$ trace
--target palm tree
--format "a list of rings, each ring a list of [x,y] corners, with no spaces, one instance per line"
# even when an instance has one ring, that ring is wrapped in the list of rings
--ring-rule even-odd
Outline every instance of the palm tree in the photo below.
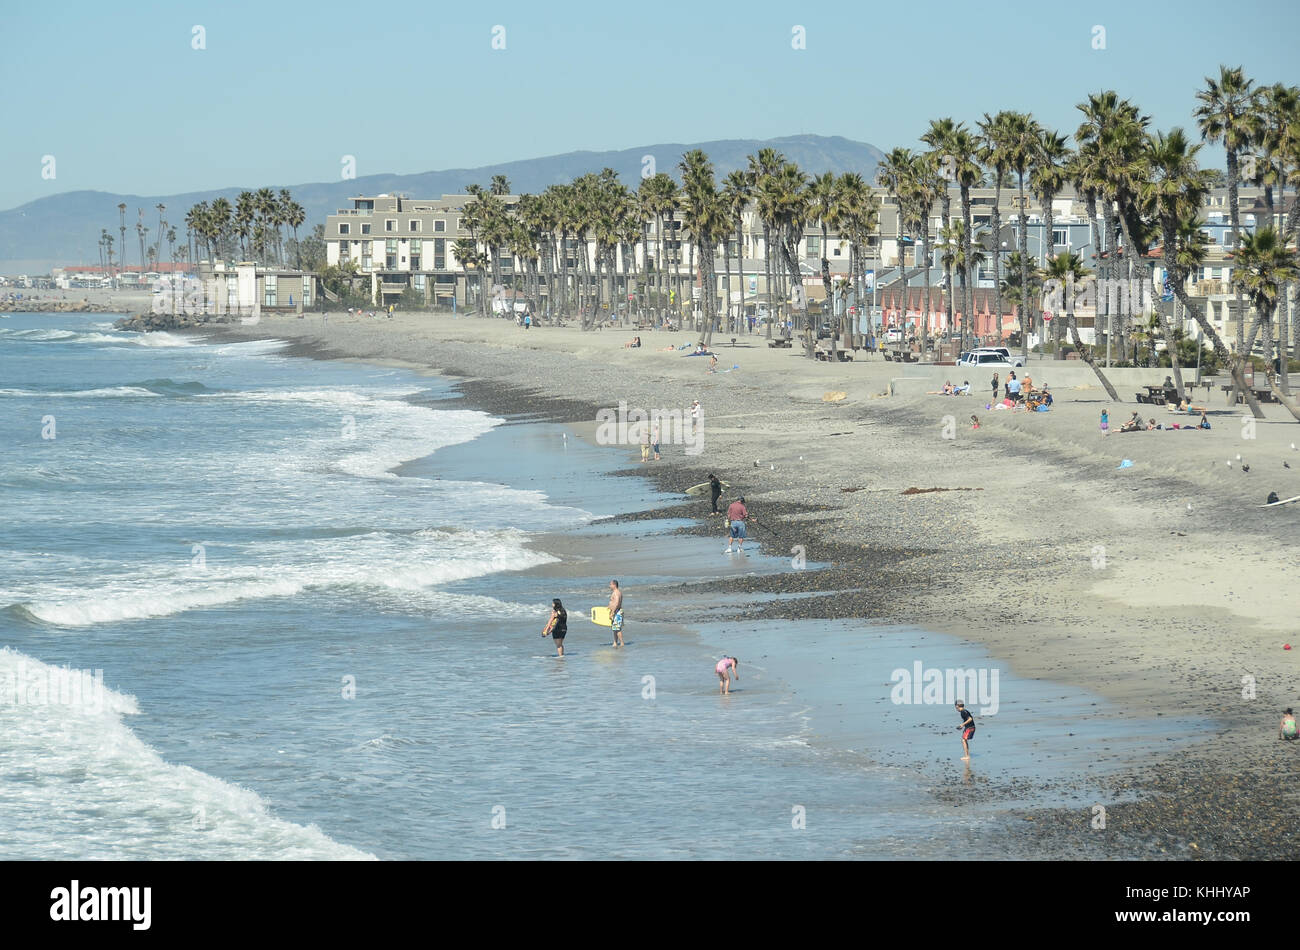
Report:
[[[1210,188],[1210,173],[1200,170],[1195,157],[1201,146],[1190,144],[1180,128],[1166,134],[1158,134],[1148,140],[1146,148],[1149,178],[1142,192],[1143,199],[1160,226],[1167,275],[1175,295],[1197,322],[1221,362],[1228,366],[1235,385],[1256,418],[1262,418],[1262,413],[1252,392],[1245,384],[1242,368],[1245,353],[1231,354],[1201,308],[1194,305],[1187,292],[1185,267],[1190,263],[1180,244],[1179,233],[1186,233],[1183,223],[1197,214]]]
[[[510,184],[508,178],[502,174],[498,174],[491,177],[489,189],[491,194],[495,196],[504,196],[510,194]]]
[[[861,309],[864,303],[865,290],[864,271],[865,251],[879,223],[879,202],[863,177],[854,171],[841,174],[839,187],[841,205],[839,215],[841,236],[850,243],[850,275],[855,304]]]
[[[1277,388],[1273,356],[1273,326],[1274,318],[1285,284],[1297,278],[1297,257],[1272,225],[1268,225],[1244,237],[1237,255],[1239,261],[1233,271],[1233,284],[1242,290],[1251,302],[1258,315],[1257,319],[1263,329],[1263,354],[1270,387],[1293,415],[1300,421],[1300,410]]]
[[[1012,162],[1012,151],[1019,146],[1015,139],[1016,113],[1002,111],[993,116],[985,113],[983,121],[979,123],[981,136],[980,141],[979,161],[991,170],[995,193],[995,199],[991,209],[993,279],[995,290],[996,312],[1000,315],[1003,309],[1002,299],[1000,259],[1002,250],[1000,205],[1003,185]],[[1023,213],[1019,220],[1019,230],[1024,231]],[[1022,318],[1022,337],[1024,329]]]
[[[948,157],[951,153],[950,139],[958,127],[952,118],[947,117],[931,121],[927,130],[921,137],[921,141],[930,146],[931,150],[928,154],[935,159],[943,184],[940,196],[943,222],[940,231],[951,228],[951,186],[953,178]],[[953,314],[952,271],[945,269],[944,282],[948,289],[946,311],[946,330],[950,333],[954,324]],[[944,258],[951,263],[951,254]]]
[[[840,203],[838,179],[833,172],[826,172],[810,181],[810,214],[820,225],[821,243],[820,268],[825,298],[825,305],[835,311],[833,290],[828,257],[829,230],[833,227],[838,231]],[[839,337],[840,330],[838,326],[831,346]]]
[[[678,167],[682,174],[683,220],[692,236],[692,242],[699,250],[702,275],[701,307],[704,319],[699,342],[708,347],[718,318],[717,307],[716,279],[714,272],[715,249],[720,236],[725,240],[730,225],[716,187],[712,162],[702,150],[695,149],[685,153]]]
[[[965,327],[973,324],[976,255],[972,249],[971,190],[982,182],[982,172],[976,159],[978,150],[977,139],[962,124],[956,127],[948,142],[954,176],[959,188],[962,210],[962,227],[957,235],[963,243],[961,259],[965,269],[962,276],[965,290]]]
[[[1031,188],[1043,212],[1046,258],[1049,263],[1055,255],[1053,201],[1064,187],[1067,177],[1067,169],[1071,156],[1065,137],[1053,131],[1040,129],[1033,158],[1033,165],[1030,177]],[[1054,358],[1064,359],[1061,345],[1062,325],[1059,319],[1054,323]]]
[[[1032,167],[1042,130],[1030,115],[1019,113],[1009,113],[1005,121],[1005,140],[1004,145],[1009,170],[1015,172],[1018,180],[1019,246],[1021,276],[1020,283],[1023,288],[1031,288],[1030,259],[1028,252],[1028,203],[1026,193],[1026,177]],[[1031,318],[1033,311],[1031,299],[1027,295],[1020,312],[1022,359],[1028,361],[1028,336],[1034,322],[1041,325],[1041,317]],[[1050,231],[1045,237],[1045,242],[1051,240]]]
[[[138,209],[138,218],[136,228],[140,244],[141,278],[146,270],[144,247],[144,237],[148,230],[143,223],[143,209]]]
[[[235,234],[239,234],[239,246],[243,248],[244,261],[255,255],[255,250],[252,246],[252,228],[256,221],[257,215],[257,200],[251,191],[239,191],[239,198],[235,199],[234,218],[234,224]]]
[[[798,324],[805,334],[805,355],[812,359],[815,342],[808,318],[807,299],[802,287],[802,280],[797,255],[798,245],[803,236],[810,208],[810,197],[807,178],[795,163],[785,162],[777,172],[759,186],[759,207],[765,207],[775,225],[778,249],[787,270],[794,307],[798,315]]]
[[[234,211],[228,199],[220,197],[213,201],[210,211],[210,225],[209,229],[214,258],[218,255],[224,256],[223,251],[231,226],[231,222]]]
[[[156,232],[155,251],[155,260],[158,259],[161,242],[162,242],[166,226],[163,216],[166,206],[160,202],[155,207],[159,214],[158,228]]]
[[[1085,346],[1080,339],[1074,309],[1076,290],[1091,273],[1082,263],[1081,255],[1068,251],[1063,254],[1053,256],[1048,262],[1045,273],[1048,278],[1057,282],[1063,297],[1066,320],[1071,339],[1076,351],[1096,375],[1112,401],[1119,401],[1118,394],[1099,366],[1092,352],[1092,347]],[[1060,316],[1057,312],[1056,317],[1059,322]]]
[[[126,202],[121,202],[118,207],[120,218],[120,234],[121,240],[119,245],[119,259],[121,268],[125,266],[125,235],[126,231],[125,220],[125,211],[127,207]]]
[[[734,224],[737,243],[737,254],[740,283],[741,305],[736,316],[743,321],[744,315],[744,258],[743,215],[753,195],[754,187],[752,172],[738,169],[729,173],[723,182],[722,197],[725,212],[730,222]],[[730,302],[730,289],[728,285],[728,299]]]
[[[768,321],[765,327],[765,336],[770,340],[776,316],[773,305],[774,297],[771,246],[772,233],[775,227],[775,221],[766,214],[773,209],[760,199],[756,207],[762,224],[765,274],[765,293],[767,304]],[[766,189],[770,195],[770,183],[772,178],[785,163],[784,155],[771,148],[759,149],[758,154],[747,157],[749,171],[756,198]]]
[[[295,201],[290,201],[286,212],[286,222],[293,231],[296,256],[296,268],[302,270],[301,249],[298,236],[298,229],[305,221],[305,209]]]
[[[1225,150],[1230,221],[1232,230],[1232,247],[1238,249],[1240,241],[1239,183],[1241,179],[1240,160],[1242,154],[1252,147],[1260,131],[1260,124],[1256,115],[1252,80],[1246,77],[1241,67],[1220,66],[1220,78],[1205,77],[1206,87],[1195,95],[1200,104],[1194,112],[1203,141],[1213,143],[1222,142]],[[1239,353],[1244,348],[1244,296],[1238,289],[1237,301],[1236,347]]]

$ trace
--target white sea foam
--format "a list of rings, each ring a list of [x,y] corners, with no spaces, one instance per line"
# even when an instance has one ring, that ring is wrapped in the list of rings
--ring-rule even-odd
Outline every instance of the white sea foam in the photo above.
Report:
[[[525,534],[515,530],[487,532],[424,531],[401,535],[378,532],[341,539],[267,543],[251,546],[242,557],[256,560],[226,567],[222,559],[230,556],[219,550],[206,551],[202,567],[155,564],[130,573],[83,580],[75,586],[43,586],[35,596],[12,590],[0,593],[22,613],[45,623],[69,627],[160,617],[248,600],[293,596],[304,591],[347,588],[417,590],[503,571],[520,570],[556,560],[552,555],[524,548]]]
[[[124,716],[141,714],[135,697],[104,687],[102,703],[96,705],[55,702],[33,703],[10,701],[0,694],[0,845],[0,859],[87,860],[180,859],[359,860],[374,856],[334,841],[313,826],[301,826],[273,816],[259,795],[188,767],[168,763],[125,725]],[[89,676],[89,671],[65,671],[6,648],[0,650],[0,683]]]
[[[115,398],[141,396],[146,397],[153,397],[161,395],[146,389],[134,386],[118,386],[85,390],[67,391],[40,391],[13,389],[0,389],[0,396],[20,398]]]

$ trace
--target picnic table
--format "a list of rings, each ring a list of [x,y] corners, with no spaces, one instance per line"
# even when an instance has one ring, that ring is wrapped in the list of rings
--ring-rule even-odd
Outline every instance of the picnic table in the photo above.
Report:
[[[1266,387],[1253,387],[1248,387],[1258,402],[1271,403],[1280,402],[1271,390]],[[1245,402],[1242,393],[1234,393],[1236,386],[1232,383],[1219,386],[1224,393],[1229,404],[1235,402],[1239,404]]]
[[[1146,403],[1158,405],[1166,405],[1170,400],[1177,401],[1176,390],[1166,390],[1163,385],[1144,387],[1146,394],[1136,393],[1136,401],[1140,403]]]
[[[816,359],[829,362],[832,358],[832,352],[834,352],[836,359],[841,362],[853,360],[853,354],[850,350],[838,349],[833,351],[831,346],[829,341],[819,341],[815,346],[814,351],[814,355]]]
[[[769,348],[790,348],[792,345],[792,340],[788,338],[778,338],[769,341],[768,344]]]

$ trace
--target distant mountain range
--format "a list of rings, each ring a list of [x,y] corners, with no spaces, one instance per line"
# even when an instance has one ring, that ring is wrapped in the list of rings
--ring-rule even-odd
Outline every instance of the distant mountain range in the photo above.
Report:
[[[775,148],[808,173],[856,171],[872,179],[883,154],[875,146],[838,137],[803,135],[764,140],[724,140],[692,144],[668,143],[604,152],[580,151],[477,168],[434,171],[408,175],[379,174],[331,182],[293,184],[250,182],[238,187],[180,194],[144,196],[91,191],[65,192],[0,213],[0,274],[45,273],[52,266],[98,262],[97,242],[104,227],[119,243],[119,202],[127,205],[127,266],[138,265],[138,242],[134,230],[138,208],[143,208],[145,225],[157,228],[157,203],[166,205],[165,217],[183,235],[183,217],[192,205],[224,196],[233,203],[239,192],[263,187],[288,188],[307,213],[307,222],[298,232],[302,236],[336,209],[349,207],[352,196],[400,193],[419,199],[463,192],[470,183],[488,184],[494,174],[506,175],[515,193],[538,193],[549,185],[567,182],[581,175],[607,167],[616,170],[630,188],[639,184],[646,156],[654,157],[655,169],[680,177],[676,166],[684,152],[699,147],[711,157],[719,182],[730,171],[747,166],[747,157],[763,147]]]

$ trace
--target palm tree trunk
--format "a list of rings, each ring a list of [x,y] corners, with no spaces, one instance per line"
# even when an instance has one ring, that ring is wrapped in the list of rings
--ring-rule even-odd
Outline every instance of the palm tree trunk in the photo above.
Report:
[[[1234,383],[1243,397],[1254,418],[1258,419],[1263,418],[1263,414],[1253,393],[1245,384],[1240,356],[1230,353],[1215,329],[1205,316],[1193,303],[1188,295],[1182,276],[1171,271],[1170,279],[1176,298],[1180,300],[1199,325],[1205,338],[1210,340],[1212,348],[1221,363],[1228,367]],[[1164,237],[1165,247],[1175,247],[1171,230],[1166,228]]]
[[[1182,378],[1177,343],[1181,336],[1182,322],[1179,318],[1181,304],[1176,298],[1173,304],[1173,314],[1171,320],[1166,321],[1162,310],[1159,311],[1162,333],[1170,356],[1172,373],[1178,396],[1181,401],[1184,397],[1184,386]],[[1153,355],[1155,350],[1153,345],[1152,349]]]
[[[1018,193],[1020,224],[1019,232],[1021,283],[1022,311],[1024,315],[1022,322],[1022,359],[1028,364],[1028,334],[1033,327],[1040,323],[1041,312],[1036,317],[1031,309],[1032,295],[1028,254],[1028,225],[1027,202],[1025,191],[1025,174],[1022,168],[1018,173]],[[1039,336],[1041,353],[1042,337],[1041,330]]]
[[[1002,173],[995,167],[995,203],[992,210],[991,219],[993,238],[992,258],[993,262],[993,277],[996,312],[1000,315],[1002,311],[1003,301],[1001,286],[1001,271],[1000,266],[1001,244],[1000,238],[1001,232],[1001,223],[1000,208],[1002,185]],[[1024,231],[1023,214],[1019,230]]]
[[[771,341],[773,325],[775,321],[775,314],[773,310],[772,275],[770,245],[771,234],[769,225],[764,221],[763,228],[764,250],[765,290],[767,322],[765,326],[765,338]]]
[[[1067,293],[1067,319],[1071,338],[1076,350],[1096,375],[1107,393],[1111,401],[1118,402],[1120,398],[1113,386],[1102,371],[1091,351],[1091,347],[1085,347],[1080,338],[1072,303],[1074,294],[1071,288]]]

